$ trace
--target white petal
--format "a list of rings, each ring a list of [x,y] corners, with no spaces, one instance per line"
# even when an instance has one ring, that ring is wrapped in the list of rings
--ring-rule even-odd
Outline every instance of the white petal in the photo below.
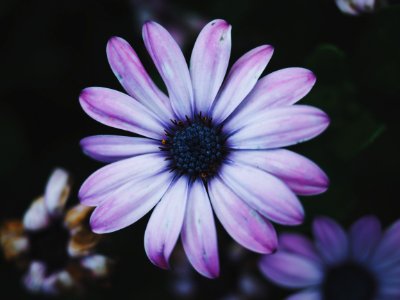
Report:
[[[108,276],[109,272],[110,259],[103,255],[95,254],[94,255],[90,255],[83,258],[82,257],[81,264],[82,266],[87,269],[92,273],[92,275],[98,278]]]
[[[148,223],[145,233],[145,249],[148,257],[154,264],[162,268],[168,268],[169,264],[168,261],[172,251],[178,239],[182,226],[186,209],[186,204],[188,196],[188,186],[189,184],[187,176],[182,176],[173,183],[163,197],[154,210]]]
[[[246,120],[247,123],[239,124],[235,132],[231,132],[227,142],[228,147],[236,149],[267,149],[283,147],[292,145],[306,141],[315,137],[324,131],[329,124],[329,118],[324,112],[314,107],[302,105],[296,105],[294,106],[282,107],[269,110],[266,113],[254,116],[251,120]]]
[[[130,46],[128,42],[118,37],[112,37],[107,44],[107,55],[111,68],[125,90],[135,99],[159,116],[167,123],[173,115],[173,112],[168,98],[164,93],[160,91],[151,79],[142,64],[134,49]]]
[[[254,88],[235,111],[224,124],[224,130],[230,132],[241,126],[240,124],[245,123],[249,120],[253,119],[255,115],[265,114],[270,108],[288,106],[292,105],[304,97],[312,88],[316,80],[315,75],[309,70],[301,68],[285,68],[269,74],[259,80]]]
[[[133,180],[139,180],[143,178],[147,178],[166,170],[169,164],[160,154],[155,153],[153,154],[147,154],[138,156],[110,164],[98,170],[85,180],[79,191],[79,197],[82,204],[89,206],[95,206],[99,204],[104,196],[110,192]]]
[[[122,136],[110,135],[99,135],[95,136],[90,136],[81,140],[80,144],[85,154],[96,160],[109,163],[143,154],[154,153],[160,151],[159,147],[162,143],[159,141],[146,138]]]
[[[219,177],[215,177],[209,182],[208,189],[210,198],[215,212],[219,220],[230,235],[239,243],[243,246],[253,251],[266,254],[276,251],[277,245],[277,238],[275,230],[271,223],[264,218],[255,210],[248,205],[228,188]]]
[[[168,188],[174,176],[173,172],[163,171],[160,173],[138,181],[134,180],[109,193],[94,211],[91,216],[90,223],[93,232],[98,233],[107,233],[116,231],[126,227],[132,224],[142,217],[154,207],[160,200]]]
[[[44,199],[46,207],[50,215],[57,215],[61,214],[64,208],[70,192],[69,175],[66,171],[60,168],[56,168],[58,169],[54,170],[48,181],[46,186],[45,191]]]
[[[326,191],[329,184],[329,180],[326,174],[314,163],[308,159],[300,155],[285,149],[273,149],[269,150],[248,150],[232,151],[229,157],[231,160],[252,166],[265,171],[279,178],[297,194],[302,195],[313,195],[322,193]]]
[[[196,180],[191,186],[187,206],[187,210],[182,230],[182,241],[185,252],[192,266],[202,275],[209,278],[216,278],[219,274],[219,263],[216,230],[211,205],[204,185],[200,180]]]
[[[230,163],[223,165],[220,171],[220,175],[224,182],[244,201],[263,215],[275,222],[288,225],[297,225],[303,222],[304,212],[301,204],[295,194],[281,181],[277,178],[261,170],[239,163]]]
[[[194,98],[195,100],[196,112],[206,114],[208,111],[217,94],[225,76],[229,61],[231,49],[231,27],[225,20],[214,20],[205,26],[199,35],[194,46],[190,63],[190,71],[193,84]]]
[[[23,224],[25,229],[32,231],[37,231],[45,228],[50,224],[51,220],[50,216],[45,205],[44,200],[43,198],[39,198],[33,202],[26,212],[23,218]]]
[[[180,48],[165,28],[155,22],[146,22],[143,27],[143,38],[147,49],[167,87],[172,107],[176,114],[181,120],[185,120],[185,116],[192,117],[194,107],[193,92],[191,80],[187,64]]]
[[[91,87],[83,90],[80,95],[79,100],[84,111],[91,117],[97,121],[108,126],[128,131],[151,138],[161,140],[163,136],[165,125],[160,120],[160,118],[138,101],[127,95],[111,89],[96,87]]]
[[[232,67],[210,111],[212,117],[215,123],[219,124],[227,118],[239,105],[254,87],[260,75],[261,75],[272,56],[273,48],[267,44],[256,48],[243,55]]]

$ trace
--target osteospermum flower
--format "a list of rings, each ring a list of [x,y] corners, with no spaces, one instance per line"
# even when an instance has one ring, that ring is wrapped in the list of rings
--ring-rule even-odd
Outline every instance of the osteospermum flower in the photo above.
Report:
[[[332,219],[324,217],[317,218],[313,224],[314,244],[304,236],[297,234],[283,234],[280,238],[280,248],[278,252],[269,256],[264,256],[260,262],[260,268],[267,278],[282,286],[292,288],[300,288],[305,289],[287,299],[294,300],[393,300],[400,299],[400,219],[382,233],[380,221],[375,216],[366,216],[354,223],[348,233]]]
[[[110,261],[107,257],[93,252],[99,241],[100,236],[91,232],[87,222],[92,209],[79,204],[65,211],[65,207],[70,191],[70,182],[68,173],[61,169],[56,169],[52,174],[47,184],[44,195],[33,201],[31,205],[25,214],[23,220],[11,220],[4,222],[0,229],[0,245],[7,260],[16,262],[18,266],[25,270],[23,278],[23,285],[30,292],[42,294],[56,295],[64,292],[81,291],[84,286],[85,282],[103,278],[108,274]]]
[[[272,56],[273,48],[268,45],[258,47],[243,55],[232,67],[225,79],[231,48],[231,26],[223,20],[215,20],[205,26],[196,41],[190,61],[190,71],[180,49],[169,33],[161,25],[148,21],[143,27],[143,38],[147,49],[167,87],[169,98],[153,83],[136,54],[126,41],[117,37],[111,38],[107,46],[107,54],[112,69],[129,96],[111,89],[96,87],[84,89],[80,96],[80,103],[87,114],[101,123],[137,134],[143,137],[111,136],[94,136],[83,139],[81,144],[86,154],[97,160],[112,163],[91,175],[80,188],[79,196],[83,205],[96,206],[90,220],[93,231],[99,233],[113,232],[134,223],[155,206],[145,233],[145,248],[150,261],[163,268],[167,268],[169,257],[180,234],[184,249],[191,263],[198,272],[208,277],[215,277],[220,273],[213,210],[224,227],[235,240],[247,248],[260,253],[274,252],[277,244],[275,231],[268,219],[280,224],[295,225],[302,222],[304,212],[301,204],[295,194],[310,195],[324,192],[329,184],[326,175],[311,161],[290,151],[278,148],[309,140],[319,134],[329,125],[328,117],[320,110],[306,105],[292,105],[309,92],[316,80],[311,71],[300,68],[290,68],[277,71],[257,81]]]
[[[361,14],[366,13],[372,12],[375,8],[377,4],[377,0],[335,0],[337,6],[343,13],[356,16]]]
[[[182,248],[178,247],[174,252],[171,259],[174,263],[174,268],[168,278],[168,285],[173,299],[207,299],[230,300],[243,300],[247,299],[258,300],[270,299],[269,294],[269,288],[265,283],[262,277],[253,273],[257,264],[257,257],[236,243],[231,243],[222,250],[225,257],[225,265],[227,268],[224,273],[227,275],[218,280],[218,285],[211,289],[208,281],[199,280],[186,258]],[[240,264],[240,268],[236,267]]]

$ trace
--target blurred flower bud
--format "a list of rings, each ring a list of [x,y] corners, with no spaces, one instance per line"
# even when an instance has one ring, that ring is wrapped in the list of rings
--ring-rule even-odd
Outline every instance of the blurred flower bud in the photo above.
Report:
[[[373,0],[335,0],[338,7],[343,13],[350,15],[357,16],[364,13],[370,13],[376,10],[378,7],[383,6],[384,2],[385,1]]]

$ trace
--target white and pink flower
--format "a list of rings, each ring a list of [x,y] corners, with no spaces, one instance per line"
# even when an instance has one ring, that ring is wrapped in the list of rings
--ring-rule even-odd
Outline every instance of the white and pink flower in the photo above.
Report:
[[[150,260],[159,267],[167,268],[170,255],[179,237],[190,262],[198,272],[207,277],[213,278],[219,275],[219,262],[213,210],[226,231],[239,243],[250,250],[261,253],[273,253],[277,247],[276,231],[270,221],[287,225],[297,225],[303,221],[304,213],[302,205],[296,195],[313,195],[322,193],[328,188],[328,178],[316,164],[301,155],[280,148],[313,139],[327,128],[330,120],[323,111],[307,105],[294,105],[310,91],[315,82],[315,76],[311,71],[301,68],[289,68],[277,71],[259,79],[273,54],[273,48],[268,45],[259,46],[239,58],[226,76],[231,52],[231,27],[225,20],[214,20],[205,26],[194,45],[189,68],[177,43],[162,26],[154,22],[146,22],[143,27],[144,43],[167,88],[168,97],[154,84],[131,46],[123,38],[112,37],[107,46],[107,54],[112,70],[128,94],[101,87],[85,88],[80,95],[81,106],[88,115],[103,124],[139,135],[139,137],[102,135],[87,137],[81,141],[84,152],[94,159],[111,164],[102,168],[90,176],[81,187],[79,195],[82,204],[96,207],[90,219],[93,232],[104,233],[116,231],[132,224],[154,208],[145,233],[145,249]]]
[[[3,251],[6,260],[16,262],[16,265],[22,269],[24,273],[22,282],[25,289],[34,294],[57,295],[84,291],[86,287],[84,281],[93,282],[97,280],[106,278],[109,274],[111,261],[108,257],[96,253],[96,247],[100,240],[100,236],[91,231],[87,223],[92,208],[78,204],[66,210],[66,205],[70,192],[70,176],[65,170],[58,168],[52,174],[47,183],[44,195],[34,200],[22,219],[6,220],[0,228],[0,247]]]

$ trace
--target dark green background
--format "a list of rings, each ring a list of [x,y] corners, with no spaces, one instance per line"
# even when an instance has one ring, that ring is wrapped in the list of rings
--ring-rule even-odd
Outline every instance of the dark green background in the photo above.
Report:
[[[290,229],[309,232],[311,220],[317,215],[329,215],[347,226],[360,216],[373,213],[387,226],[400,216],[398,191],[400,160],[399,156],[400,34],[400,6],[393,5],[374,14],[352,17],[343,15],[330,0],[254,1],[170,1],[167,13],[155,20],[163,24],[175,21],[186,12],[198,14],[208,21],[217,18],[224,18],[233,25],[232,38],[233,42],[231,63],[247,50],[264,43],[273,45],[276,51],[265,73],[291,66],[307,67],[317,74],[317,84],[301,103],[314,105],[326,111],[331,118],[331,125],[323,135],[307,143],[292,148],[317,162],[328,174],[331,180],[331,187],[325,195],[302,198],[308,216],[303,226]],[[101,165],[84,156],[79,149],[79,140],[88,135],[107,133],[121,133],[93,121],[79,108],[78,97],[81,89],[90,86],[103,86],[122,90],[108,65],[105,52],[106,42],[110,36],[117,35],[127,39],[135,48],[146,67],[156,77],[155,70],[144,48],[136,16],[137,10],[127,1],[86,1],[74,0],[64,1],[44,0],[40,1],[2,0],[0,6],[0,55],[1,59],[0,78],[0,159],[1,204],[0,219],[21,216],[34,197],[42,193],[47,177],[55,166],[62,166],[74,174],[74,194],[83,180]],[[88,294],[89,299],[175,299],[169,293],[170,273],[157,269],[148,261],[143,248],[143,236],[148,215],[134,225],[110,236],[101,248],[116,259],[117,263],[109,289],[98,289]],[[237,274],[242,264],[231,265],[226,258],[231,239],[220,229],[219,244],[222,267],[221,278],[213,281],[194,276],[202,288],[200,299],[214,299],[236,288]],[[20,287],[20,275],[12,265],[0,260],[0,293],[2,299],[22,299],[29,298]],[[262,279],[272,299],[279,299],[286,293]],[[188,58],[195,35],[191,35],[184,53]],[[261,278],[253,264],[255,257],[251,255],[246,265],[253,266],[252,272]]]

